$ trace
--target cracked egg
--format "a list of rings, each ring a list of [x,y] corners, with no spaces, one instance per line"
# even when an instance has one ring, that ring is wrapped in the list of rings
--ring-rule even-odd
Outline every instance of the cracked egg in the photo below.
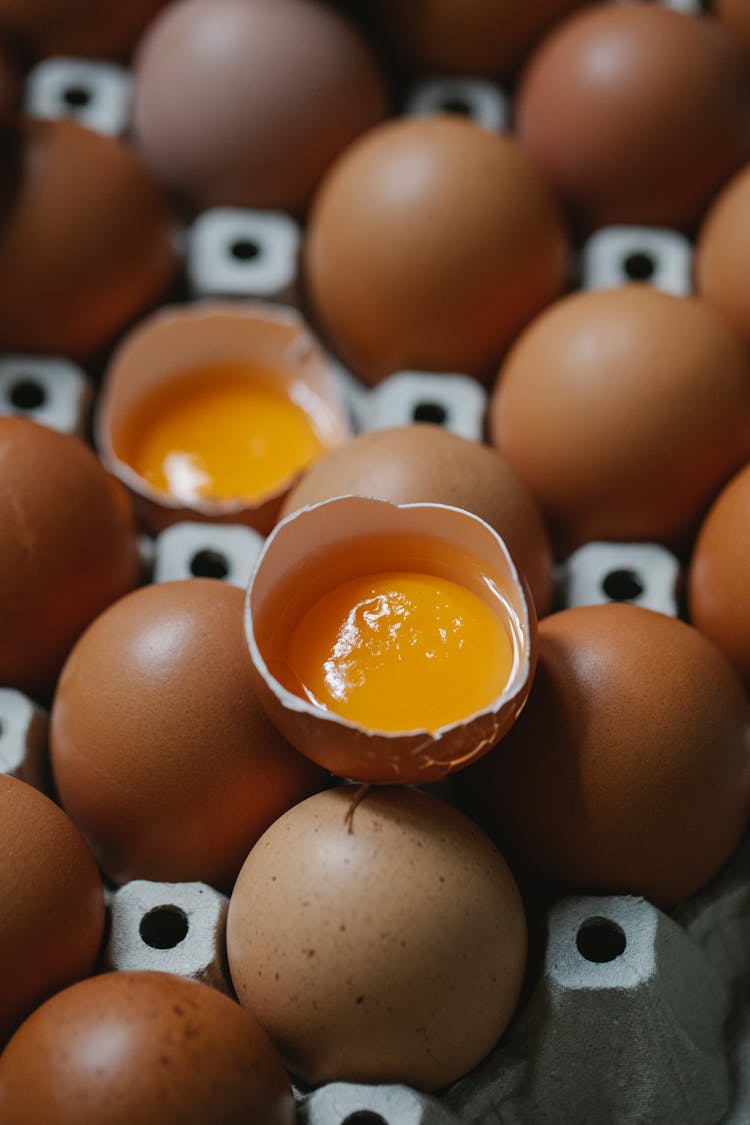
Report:
[[[166,309],[137,327],[123,342],[107,370],[96,425],[97,442],[103,462],[130,489],[141,518],[153,532],[184,519],[241,522],[265,534],[273,524],[285,494],[313,459],[349,438],[349,425],[332,369],[299,315],[289,309],[225,302]]]
[[[482,520],[461,509],[437,504],[397,504],[347,495],[301,509],[278,524],[260,556],[247,594],[245,622],[258,696],[274,724],[298,750],[336,775],[364,782],[432,782],[470,763],[494,746],[520,714],[529,691],[534,668],[536,625],[531,599],[502,539]]]

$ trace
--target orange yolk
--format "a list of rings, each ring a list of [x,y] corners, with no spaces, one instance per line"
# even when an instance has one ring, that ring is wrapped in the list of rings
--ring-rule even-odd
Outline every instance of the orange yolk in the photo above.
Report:
[[[416,572],[394,571],[353,578],[332,589],[311,606],[291,631],[283,660],[289,681],[286,686],[315,704],[370,729],[397,731],[424,729],[433,732],[489,706],[500,695],[511,677],[515,659],[514,643],[501,617],[473,592],[450,580]]]
[[[167,388],[140,409],[120,444],[120,456],[145,480],[155,488],[187,502],[198,498],[258,500],[278,490],[321,453],[321,445],[310,417],[286,395],[253,382],[241,365],[227,365],[196,373]]]

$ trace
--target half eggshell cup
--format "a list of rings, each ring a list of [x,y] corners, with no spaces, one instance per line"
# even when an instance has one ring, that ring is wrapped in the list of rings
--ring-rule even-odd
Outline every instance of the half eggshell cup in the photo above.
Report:
[[[266,542],[251,579],[246,600],[245,624],[256,692],[273,723],[300,752],[338,776],[362,782],[387,783],[420,783],[436,781],[470,764],[492,748],[517,719],[528,697],[536,661],[536,619],[527,586],[514,566],[505,543],[489,525],[461,508],[425,503],[398,505],[385,501],[346,495],[301,509],[281,521]],[[416,729],[395,732],[368,728],[343,717],[290,690],[275,677],[269,665],[277,659],[270,634],[300,620],[310,607],[340,583],[374,573],[404,569],[403,543],[418,546],[420,570],[462,585],[499,611],[513,643],[511,674],[503,679],[491,704],[435,731]]]
[[[257,381],[260,370],[264,387],[285,394],[308,415],[323,453],[351,437],[348,416],[333,369],[301,317],[292,309],[251,303],[213,302],[164,309],[142,322],[122,340],[106,371],[95,421],[95,439],[102,462],[129,490],[140,518],[153,533],[184,519],[245,524],[266,535],[273,525],[284,497],[299,478],[302,469],[256,500],[197,497],[188,501],[151,485],[124,459],[122,443],[138,412],[157,393],[183,380],[187,372],[222,364],[248,364],[248,377]]]

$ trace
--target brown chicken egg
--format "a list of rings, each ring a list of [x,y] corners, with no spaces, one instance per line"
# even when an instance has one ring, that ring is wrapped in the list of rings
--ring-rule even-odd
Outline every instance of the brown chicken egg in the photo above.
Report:
[[[464,807],[487,829],[525,873],[566,890],[641,894],[661,906],[670,906],[696,892],[714,876],[738,844],[750,815],[750,708],[737,675],[722,653],[694,628],[674,618],[634,606],[611,604],[570,609],[547,617],[539,627],[539,661],[533,690],[522,718],[496,749],[458,777]]]
[[[276,1052],[252,1016],[229,998],[205,984],[154,971],[103,974],[72,986],[45,1003],[20,1027],[0,1057],[0,1118],[5,1125],[153,1125],[158,1122],[186,1125],[295,1125],[294,1093]]]
[[[523,708],[533,678],[536,620],[531,601],[503,541],[487,524],[464,510],[436,504],[393,505],[385,501],[347,496],[305,508],[282,521],[265,543],[248,590],[245,625],[258,697],[274,724],[301,752],[338,776],[369,782],[424,782],[440,780],[484,753],[510,727]]]
[[[722,184],[750,155],[750,126],[747,109],[750,93],[750,69],[739,41],[725,26],[711,16],[686,14],[657,3],[597,4],[564,20],[536,49],[523,72],[516,102],[516,125],[523,146],[561,192],[583,224],[591,228],[617,223],[637,223],[690,228]]]
[[[750,563],[750,465],[746,465],[719,494],[702,525],[694,547],[688,577],[688,607],[692,623],[723,651],[736,668],[746,687],[750,690],[750,605],[747,595],[747,576]]]
[[[238,588],[210,579],[193,579],[144,587],[117,603],[97,619],[75,647],[62,672],[50,719],[52,768],[60,800],[91,845],[101,867],[116,883],[138,878],[168,881],[203,881],[226,891],[232,883],[250,847],[279,814],[325,785],[326,775],[285,743],[261,710],[250,682],[251,668],[243,633],[243,593]]]
[[[461,437],[435,425],[421,424],[362,433],[314,463],[288,495],[281,509],[280,518],[306,506],[343,494],[363,495],[400,504],[425,501],[463,508],[485,520],[505,541],[515,564],[530,586],[538,617],[549,611],[552,598],[552,556],[548,538],[536,504],[528,490],[496,449]]]
[[[176,266],[173,223],[165,198],[135,153],[119,140],[98,134],[71,121],[26,120],[23,124],[0,126],[0,158],[6,159],[0,214],[0,350],[60,353],[81,359],[104,347],[131,319],[161,298],[169,287]]]
[[[127,0],[126,4],[117,0],[33,0],[0,0],[0,23],[29,56],[38,57],[54,55],[67,56],[123,57],[127,54],[153,15],[165,4],[167,0]]]
[[[0,896],[4,905],[0,915],[0,1047],[26,1015],[55,991],[93,972],[104,933],[104,901],[101,881],[92,855],[74,824],[51,800],[24,782],[0,773]],[[8,1120],[0,1107],[0,1120],[7,1125]]]
[[[750,48],[750,8],[745,0],[714,0],[712,7],[714,14],[732,30],[745,44],[746,48]]]
[[[224,205],[301,211],[330,162],[357,136],[383,118],[388,110],[386,84],[366,43],[342,16],[325,4],[307,0],[177,0],[154,23],[139,45],[135,80],[134,131],[137,144],[155,173],[197,207]]]
[[[725,480],[750,456],[750,363],[741,339],[704,302],[671,296],[646,286],[634,284],[611,290],[582,292],[563,299],[544,313],[524,332],[501,369],[488,411],[492,440],[537,499],[563,552],[592,540],[649,540],[677,544],[694,532],[702,513]]]
[[[384,30],[393,53],[409,66],[427,72],[451,72],[461,75],[481,75],[492,77],[511,73],[535,41],[557,18],[580,4],[581,0],[500,0],[409,0],[386,0],[373,6],[376,25]]]
[[[138,583],[140,570],[136,525],[125,489],[106,473],[91,451],[76,438],[61,434],[24,418],[0,417],[0,618],[3,642],[0,646],[0,684],[42,697],[49,693],[66,656],[80,634],[99,612]]]
[[[390,373],[403,369],[462,372],[486,378],[512,340],[532,316],[565,289],[569,241],[552,190],[514,140],[451,116],[403,118],[380,126],[351,146],[329,171],[313,203],[303,257],[307,291],[319,325],[343,360],[368,383],[375,384]]]
[[[524,910],[511,872],[488,838],[463,814],[421,791],[405,788],[370,789],[354,809],[352,787],[342,787],[310,798],[281,817],[253,848],[235,885],[228,912],[227,945],[232,979],[240,999],[266,1029],[292,1071],[314,1085],[333,1081],[402,1082],[429,1091],[459,1078],[481,1060],[504,1031],[518,999],[527,955]]]
[[[750,165],[747,165],[730,180],[713,202],[699,231],[694,261],[694,278],[697,293],[724,317],[750,344],[750,190]]]

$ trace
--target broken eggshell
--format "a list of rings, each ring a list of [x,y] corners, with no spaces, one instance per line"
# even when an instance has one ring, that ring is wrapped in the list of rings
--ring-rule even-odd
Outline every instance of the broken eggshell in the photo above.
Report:
[[[130,489],[138,515],[153,533],[182,520],[240,523],[266,534],[272,527],[285,494],[298,478],[298,472],[254,501],[242,498],[220,499],[198,496],[190,502],[150,485],[123,457],[122,444],[134,417],[154,393],[182,381],[191,371],[223,364],[248,364],[250,379],[263,370],[263,385],[288,395],[308,415],[323,452],[345,441],[351,433],[333,371],[300,316],[292,310],[245,303],[220,302],[164,309],[148,319],[127,336],[114,355],[106,373],[95,423],[96,441],[103,463]]]
[[[504,541],[482,520],[459,508],[429,503],[398,505],[380,500],[345,495],[301,509],[280,522],[265,544],[250,582],[245,609],[245,625],[257,696],[274,724],[299,751],[338,776],[365,782],[423,783],[437,781],[482,756],[506,733],[523,709],[531,685],[536,657],[536,618],[527,585],[516,570]],[[363,726],[316,705],[287,689],[270,671],[264,623],[276,620],[280,609],[298,620],[314,601],[346,578],[399,567],[398,541],[423,541],[431,554],[432,572],[478,592],[489,581],[503,596],[515,654],[509,678],[491,704],[433,732],[424,729],[388,732]]]

